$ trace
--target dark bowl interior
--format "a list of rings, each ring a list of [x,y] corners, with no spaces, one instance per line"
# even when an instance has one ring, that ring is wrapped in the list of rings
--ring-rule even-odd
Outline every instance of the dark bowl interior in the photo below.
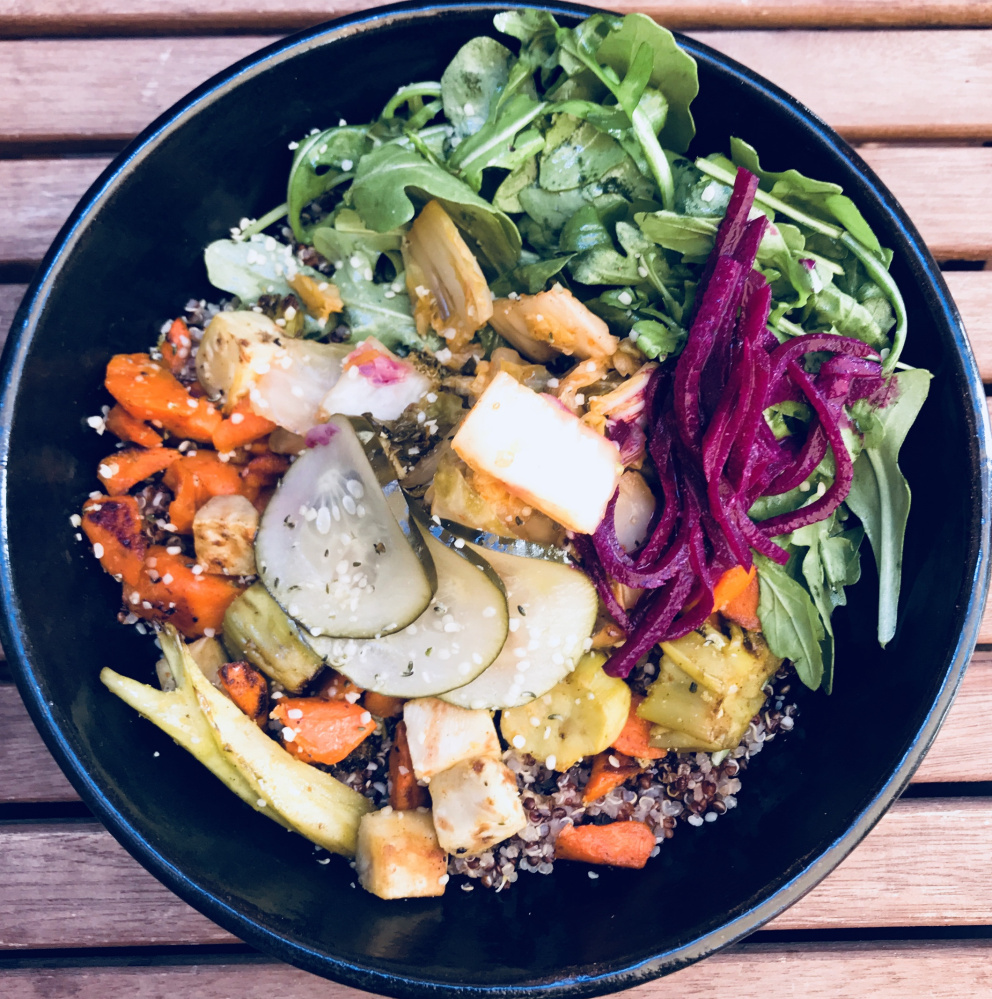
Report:
[[[29,709],[51,748],[86,801],[132,853],[176,892],[242,938],[284,959],[349,984],[399,996],[478,991],[514,994],[542,986],[561,996],[606,992],[672,970],[756,928],[822,878],[864,834],[903,786],[935,733],[974,642],[986,587],[988,495],[984,400],[973,359],[939,273],[899,206],[843,142],[787,96],[707,48],[687,41],[701,72],[694,151],[726,150],[728,135],[740,135],[756,147],[769,168],[791,168],[843,184],[895,257],[892,269],[906,296],[912,327],[905,359],[936,372],[930,398],[904,449],[904,468],[913,488],[900,631],[884,654],[875,643],[875,581],[870,565],[840,619],[835,694],[804,697],[798,730],[770,745],[745,776],[738,809],[699,830],[682,828],[643,873],[605,871],[593,882],[580,865],[563,864],[552,878],[526,877],[503,893],[451,891],[439,900],[383,902],[354,887],[354,874],[344,861],[317,866],[311,845],[247,809],[166,737],[105,691],[96,677],[104,664],[148,680],[154,655],[149,639],[115,623],[120,590],[74,537],[69,518],[94,486],[94,467],[113,445],[84,425],[107,399],[101,388],[103,367],[112,352],[143,350],[191,295],[213,297],[200,260],[203,245],[282,200],[290,143],[315,126],[371,118],[402,82],[435,77],[466,38],[491,31],[491,14],[506,5],[481,4],[356,15],[274,47],[206,85],[144,133],[89,193],[54,247],[19,314],[5,356],[2,431],[3,640]],[[579,8],[553,7],[570,24]]]

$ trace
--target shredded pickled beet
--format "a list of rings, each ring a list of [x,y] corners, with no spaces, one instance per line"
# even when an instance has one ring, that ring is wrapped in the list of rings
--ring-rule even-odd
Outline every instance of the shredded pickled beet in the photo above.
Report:
[[[575,538],[576,551],[611,614],[627,635],[604,667],[609,675],[626,677],[639,659],[658,643],[679,637],[698,627],[713,610],[713,588],[723,573],[737,565],[750,569],[754,550],[783,565],[789,556],[773,539],[830,515],[849,493],[853,470],[841,431],[851,423],[844,408],[865,397],[877,405],[887,405],[894,383],[883,378],[877,352],[862,341],[827,333],[804,334],[780,344],[767,327],[772,291],[753,265],[768,221],[762,216],[749,220],[758,178],[739,168],[730,202],[697,290],[697,304],[686,344],[672,373],[658,367],[645,390],[646,446],[659,480],[657,512],[647,540],[637,553],[627,553],[619,543],[614,522],[616,495],[592,538]],[[747,513],[758,498],[787,492],[805,482],[829,449],[835,453],[833,484],[811,502],[795,511],[755,523]],[[805,437],[776,440],[763,416],[768,407],[786,400],[804,401],[814,410]],[[615,424],[607,431],[624,454],[643,456],[646,447],[638,428]],[[620,606],[613,583],[650,590],[631,611]],[[815,376],[804,369],[805,355],[830,353]]]

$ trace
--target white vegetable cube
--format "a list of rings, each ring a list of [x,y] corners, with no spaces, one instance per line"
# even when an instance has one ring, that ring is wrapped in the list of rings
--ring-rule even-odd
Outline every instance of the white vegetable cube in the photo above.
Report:
[[[505,372],[499,373],[464,419],[452,443],[454,450],[469,466],[500,479],[509,490],[570,530],[591,535],[599,524],[616,489],[623,468],[616,445],[583,424],[577,417],[553,401],[522,385]]]
[[[359,826],[355,862],[360,883],[365,889],[383,899],[438,896],[443,895],[447,881],[447,856],[439,844],[430,812],[417,810],[398,811],[388,807],[364,815]]]
[[[489,757],[479,757],[469,760],[464,760],[434,777],[430,786],[435,827],[441,848],[456,855],[477,854],[521,831],[527,820],[519,796],[516,780],[512,773],[500,760]]]
[[[193,522],[194,541],[197,560],[209,572],[230,575],[251,575],[255,573],[254,542],[259,522],[258,512],[248,499],[239,495],[214,496],[196,512]]]
[[[470,710],[452,705],[433,697],[408,700],[404,706],[404,718],[411,757],[416,777],[421,780],[431,778],[462,760],[483,756],[499,757],[501,750],[494,723],[488,710]]]

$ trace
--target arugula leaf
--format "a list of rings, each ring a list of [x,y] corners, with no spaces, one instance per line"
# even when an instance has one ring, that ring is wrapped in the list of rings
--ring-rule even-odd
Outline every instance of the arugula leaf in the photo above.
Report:
[[[910,488],[898,465],[898,455],[907,434],[927,397],[931,373],[921,369],[911,369],[894,376],[898,386],[899,396],[876,414],[884,430],[884,437],[879,445],[865,448],[855,463],[852,486],[846,502],[861,521],[872,547],[879,573],[879,603],[878,640],[883,649],[894,636],[898,610],[904,538],[911,500]]]
[[[810,407],[805,403],[795,400],[786,399],[778,403],[773,404],[764,411],[764,417],[775,438],[779,440],[794,434],[797,423],[801,425],[808,422],[812,412]]]
[[[300,214],[307,205],[336,186],[349,180],[353,176],[354,168],[366,150],[369,126],[343,126],[329,129],[307,137],[299,143],[293,159],[287,184],[287,207],[289,221],[296,239],[301,242],[309,243],[309,234],[302,224]]]
[[[681,352],[687,337],[686,333],[675,325],[669,326],[657,320],[640,319],[631,326],[631,338],[635,341],[638,348],[648,359],[654,359]]]
[[[877,350],[889,347],[889,343],[886,333],[878,323],[872,311],[830,282],[812,297],[812,311],[818,323],[834,329],[837,333],[863,341]],[[891,312],[889,312],[890,325],[891,328]]]
[[[654,250],[653,244],[646,240],[636,227],[627,222],[618,222],[615,228],[617,239],[624,253],[615,249],[612,240],[596,245],[576,255],[568,264],[568,271],[576,281],[589,285],[637,284],[644,280],[640,272],[642,255]]]
[[[509,213],[522,213],[524,209],[519,199],[520,192],[533,186],[537,178],[537,164],[536,159],[532,157],[519,165],[505,178],[496,191],[492,199],[492,203],[498,210]]]
[[[843,195],[843,190],[839,185],[806,177],[793,168],[779,173],[762,170],[756,150],[741,139],[734,137],[730,140],[731,160],[735,166],[742,166],[759,176],[762,188],[774,197],[790,203],[794,203],[839,222],[847,231],[879,257],[884,253],[875,235],[852,200]]]
[[[545,289],[549,281],[558,274],[572,258],[572,253],[546,259],[539,258],[522,263],[493,282],[489,285],[493,295],[498,298],[506,297],[512,292],[536,294]]]
[[[494,269],[498,272],[512,268],[519,257],[521,246],[520,234],[511,219],[475,193],[468,185],[414,151],[397,145],[384,145],[362,157],[349,194],[352,204],[370,228],[381,233],[404,226],[414,217],[417,210],[408,192],[412,192],[422,200],[436,199]]]
[[[522,9],[500,12],[492,20],[497,30],[519,40],[521,44],[518,60],[511,71],[508,88],[515,89],[519,78],[532,75],[539,68],[546,77],[557,65],[557,34],[559,26],[553,16],[546,11],[535,9]]]
[[[270,237],[257,235],[248,240],[218,240],[208,245],[204,252],[204,261],[211,284],[223,291],[237,296],[244,303],[252,303],[264,294],[288,295],[292,292],[286,276],[299,272],[313,276],[318,274],[310,268],[299,265],[294,255],[293,248]]]
[[[831,616],[835,608],[846,604],[845,587],[856,583],[860,577],[860,562],[859,549],[865,533],[860,527],[847,531],[841,530],[837,510],[828,518],[792,532],[791,541],[793,545],[805,547],[807,551],[801,562],[802,573],[829,640],[829,654],[825,654],[822,685],[826,693],[831,693],[833,678],[833,633]]]
[[[681,215],[664,210],[651,213],[636,213],[635,221],[645,236],[662,247],[687,256],[703,258],[711,251],[714,244],[718,223],[712,219]]]
[[[461,47],[441,76],[441,96],[444,112],[457,137],[461,139],[478,132],[486,123],[493,105],[502,93],[509,78],[512,54],[507,48],[495,40],[486,36],[479,36],[471,39]]]
[[[626,155],[620,145],[607,134],[586,123],[580,123],[571,115],[559,115],[545,137],[545,147],[539,159],[539,183],[545,191],[559,191],[582,187],[599,180],[609,171],[619,165]]]
[[[807,687],[815,690],[820,686],[825,670],[824,644],[828,637],[819,613],[806,589],[783,567],[756,553],[755,558],[759,580],[759,599],[758,616],[762,626],[762,632],[774,654],[793,662],[798,676]],[[828,643],[827,658],[832,661],[832,637]]]
[[[440,339],[428,344],[418,335],[403,275],[399,274],[393,282],[377,283],[373,277],[375,253],[365,252],[358,248],[352,248],[352,252],[336,270],[333,279],[344,305],[342,319],[349,328],[351,342],[359,342],[372,335],[390,349],[395,349],[399,346],[422,350],[427,346],[437,350],[441,345]]]

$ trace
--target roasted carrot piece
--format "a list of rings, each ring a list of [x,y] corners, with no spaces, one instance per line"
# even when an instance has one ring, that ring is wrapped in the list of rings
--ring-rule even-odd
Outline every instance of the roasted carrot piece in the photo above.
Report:
[[[283,744],[288,751],[307,763],[335,764],[346,758],[377,727],[365,707],[342,700],[329,700],[313,697],[282,698],[271,714],[283,725]]]
[[[109,495],[114,496],[124,495],[140,482],[158,472],[167,469],[181,457],[179,451],[159,447],[150,449],[138,448],[131,448],[115,452],[101,461],[97,471],[97,476]]]
[[[667,754],[667,750],[650,747],[649,740],[651,722],[638,716],[635,710],[644,699],[642,695],[632,694],[628,718],[620,734],[612,745],[614,749],[627,756],[642,759],[655,759],[662,758]]]
[[[109,573],[133,586],[138,584],[148,544],[147,539],[142,530],[142,516],[135,496],[101,497],[88,500],[83,506],[82,528],[91,542],[103,568]]]
[[[428,805],[427,789],[417,784],[408,743],[405,722],[401,720],[396,727],[389,758],[389,800],[392,807],[397,810],[408,810]]]
[[[264,506],[267,501],[268,493],[276,484],[289,467],[288,458],[267,451],[251,459],[241,472],[243,483],[242,491],[260,511],[264,510]]]
[[[713,592],[713,610],[719,611],[743,594],[756,578],[756,569],[752,564],[751,570],[746,570],[741,566],[734,567],[726,571],[717,582]]]
[[[630,757],[617,751],[607,750],[596,755],[593,759],[591,775],[583,793],[583,802],[587,804],[603,797],[614,789],[622,785],[632,777],[638,775],[642,769],[638,763]]]
[[[754,576],[750,581],[747,587],[740,594],[723,606],[721,612],[725,618],[749,630],[756,631],[761,631],[761,623],[757,615],[760,594],[758,578]]]
[[[152,359],[147,353],[114,355],[108,365],[105,382],[106,387],[115,400],[137,419],[149,421],[176,436],[203,442],[210,442],[214,431],[223,419],[220,412],[204,398],[195,398],[175,377],[166,364]]]
[[[162,358],[173,373],[177,374],[181,372],[189,359],[192,343],[187,324],[182,318],[178,318],[173,321],[161,348]]]
[[[198,638],[209,632],[219,635],[227,607],[244,589],[229,578],[209,573],[194,573],[195,559],[178,554],[172,556],[164,546],[151,546],[147,550],[143,567],[136,585],[124,584],[124,605],[137,616],[148,620],[169,621],[187,638]]]
[[[263,729],[268,719],[269,703],[269,690],[267,681],[261,672],[245,660],[223,664],[217,672],[221,687],[242,712],[255,721]]]
[[[581,861],[587,863],[639,869],[644,867],[655,846],[655,835],[645,823],[637,821],[617,821],[604,825],[567,826],[560,832],[555,844],[556,859]]]
[[[251,443],[269,434],[276,428],[276,424],[254,413],[247,397],[243,397],[234,407],[229,417],[221,422],[213,434],[213,445],[219,451],[228,452]]]
[[[128,413],[121,405],[115,404],[111,409],[106,418],[106,428],[117,437],[124,441],[137,444],[143,447],[150,448],[161,447],[163,439],[152,427]]]
[[[244,484],[238,468],[220,460],[216,453],[208,450],[201,450],[181,456],[180,460],[171,466],[162,480],[174,493],[174,499],[169,508],[170,520],[179,533],[191,533],[195,512],[214,496],[244,494]]]
[[[362,698],[365,708],[375,716],[381,718],[390,718],[402,714],[404,699],[374,692],[369,690],[365,692]]]
[[[352,703],[357,703],[363,693],[363,689],[354,684],[350,679],[333,669],[327,669],[321,676],[319,688],[314,692],[315,696],[321,697],[328,700],[346,700]]]

